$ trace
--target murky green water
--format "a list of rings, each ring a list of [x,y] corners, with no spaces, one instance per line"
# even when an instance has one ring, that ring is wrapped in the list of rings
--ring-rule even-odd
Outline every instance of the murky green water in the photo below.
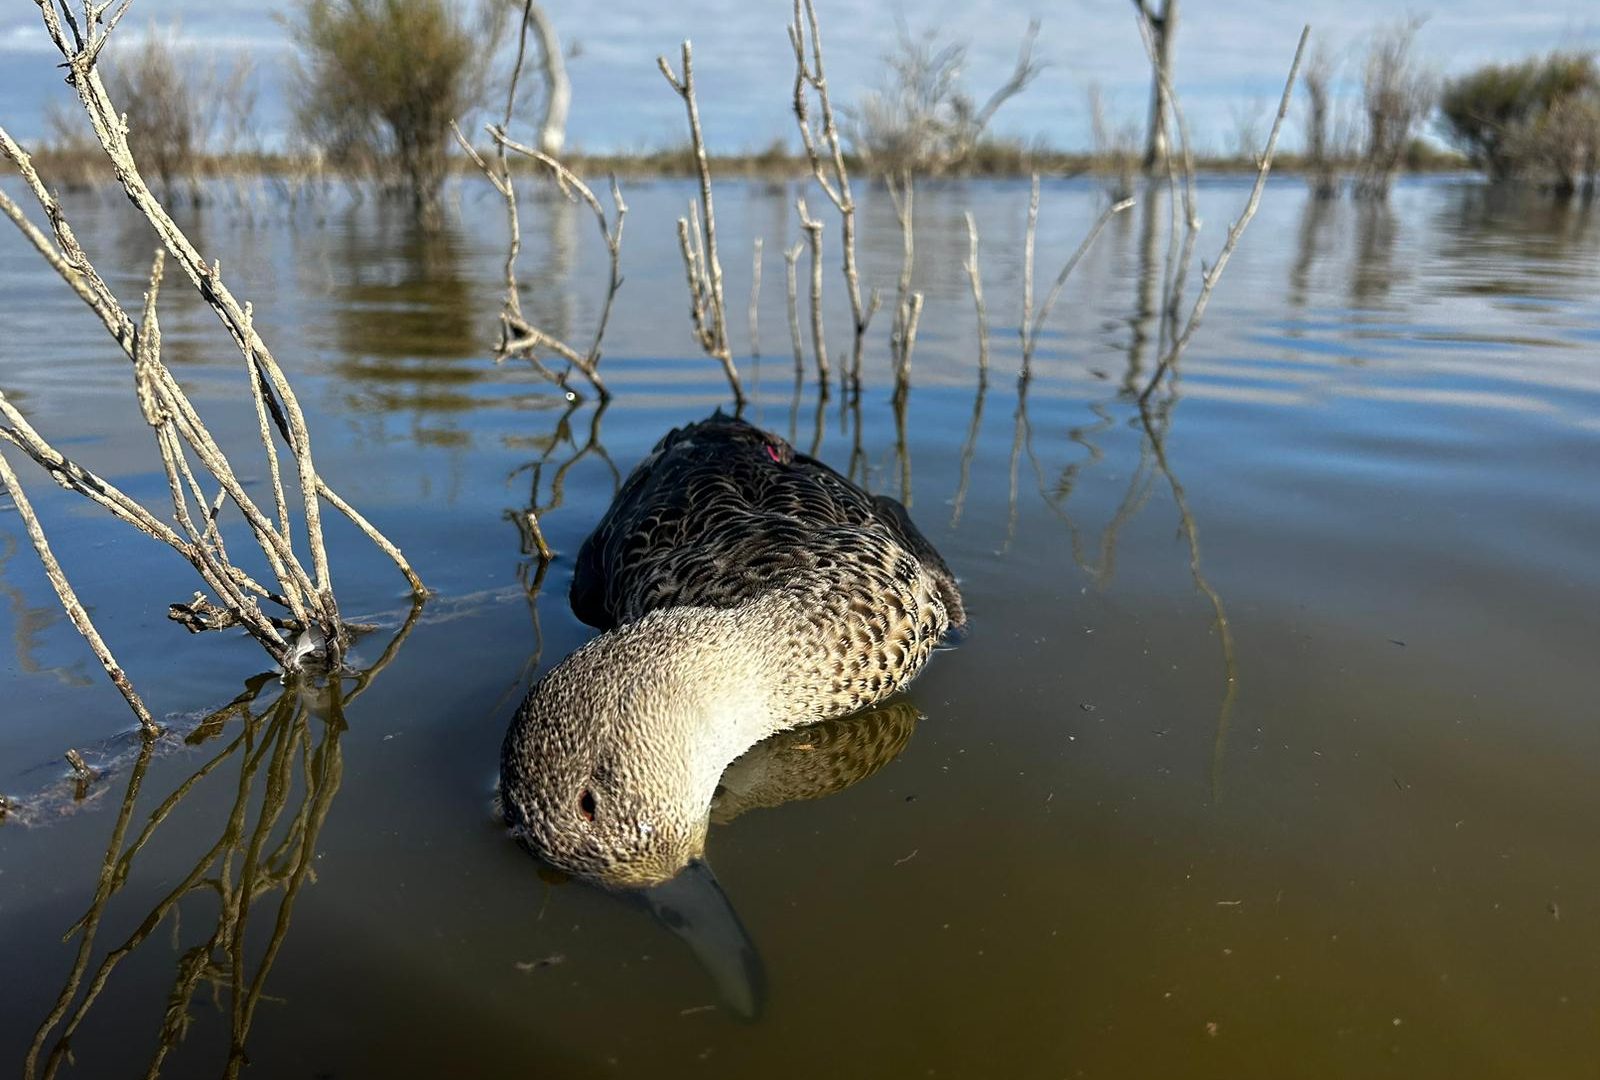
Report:
[[[1166,213],[1138,208],[1114,222],[1064,293],[1021,401],[1014,382],[1025,184],[950,185],[919,194],[917,283],[928,295],[904,417],[889,404],[886,311],[874,327],[859,417],[793,389],[779,250],[795,229],[783,190],[731,185],[717,195],[735,339],[743,347],[751,238],[767,240],[754,417],[880,491],[909,496],[913,515],[961,575],[974,626],[962,649],[940,655],[860,758],[860,783],[780,805],[749,778],[804,773],[796,758],[853,744],[849,730],[771,747],[712,830],[709,859],[763,955],[769,995],[759,1022],[733,1020],[689,950],[638,906],[576,884],[549,884],[489,816],[500,736],[527,680],[587,637],[564,603],[572,556],[625,472],[660,434],[724,400],[720,373],[690,342],[672,221],[691,193],[680,183],[630,184],[624,289],[607,343],[613,406],[572,408],[527,370],[484,360],[497,308],[499,211],[486,190],[466,190],[450,235],[425,243],[369,205],[213,207],[191,221],[299,382],[323,472],[403,546],[438,595],[408,622],[401,580],[343,524],[330,526],[341,604],[378,622],[339,698],[284,699],[248,640],[184,635],[164,609],[193,590],[188,568],[24,470],[60,555],[146,699],[182,731],[241,694],[255,697],[141,763],[124,708],[57,611],[14,513],[0,507],[0,788],[22,805],[0,829],[0,1061],[68,1076],[219,1076],[233,1057],[252,1075],[1593,1076],[1600,1062],[1600,741],[1590,691],[1600,590],[1600,215],[1442,181],[1400,185],[1389,209],[1309,204],[1291,179],[1274,183],[1184,362],[1176,396],[1147,424],[1126,392],[1154,365],[1149,279]],[[9,233],[0,237],[0,380],[39,428],[153,506],[165,489],[122,362],[77,301]],[[604,259],[589,218],[560,204],[532,203],[524,220],[530,312],[552,332],[585,338],[602,294]],[[237,360],[207,312],[174,288],[164,327],[170,363],[241,456],[255,436]],[[111,197],[70,207],[87,244],[121,296],[136,302],[153,242]],[[1093,187],[1064,183],[1044,190],[1039,273],[1051,276],[1097,212]],[[974,321],[963,268],[966,208],[980,222],[996,374],[977,396]],[[901,243],[887,199],[874,191],[862,211],[865,272],[891,291]],[[507,515],[533,499],[560,559],[540,582]],[[1232,180],[1202,185],[1208,258],[1245,191]],[[109,773],[74,802],[59,754],[80,746]],[[833,351],[845,349],[845,311],[829,254]],[[62,938],[87,911],[93,936]]]

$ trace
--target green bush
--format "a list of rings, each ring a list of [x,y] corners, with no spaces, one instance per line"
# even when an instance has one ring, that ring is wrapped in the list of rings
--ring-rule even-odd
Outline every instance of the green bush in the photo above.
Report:
[[[487,92],[489,60],[494,55],[507,8],[488,1],[476,9],[447,0],[304,0],[290,30],[303,55],[296,96],[296,115],[302,135],[321,148],[335,165],[378,174],[391,192],[409,196],[419,221],[435,225],[440,214],[440,194],[448,169],[449,123],[476,110]]]
[[[1446,84],[1439,105],[1447,136],[1476,164],[1497,180],[1521,174],[1538,163],[1529,158],[1546,156],[1549,148],[1538,146],[1537,133],[1541,127],[1552,131],[1547,119],[1558,103],[1568,99],[1582,100],[1600,94],[1600,71],[1592,54],[1557,52],[1515,63],[1486,65]]]

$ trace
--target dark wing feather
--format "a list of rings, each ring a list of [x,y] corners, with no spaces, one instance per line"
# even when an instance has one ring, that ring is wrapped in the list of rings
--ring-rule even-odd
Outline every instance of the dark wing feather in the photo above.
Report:
[[[959,593],[948,567],[896,501],[869,495],[822,462],[794,451],[786,442],[745,422],[720,414],[668,433],[632,473],[579,554],[571,592],[575,613],[601,629],[636,619],[654,609],[679,605],[731,606],[794,579],[798,571],[822,571],[847,576],[874,536],[894,542],[917,560],[935,582],[953,625],[964,621]]]

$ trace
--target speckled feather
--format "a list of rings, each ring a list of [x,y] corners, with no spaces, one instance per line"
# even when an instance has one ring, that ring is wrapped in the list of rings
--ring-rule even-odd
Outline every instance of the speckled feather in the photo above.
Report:
[[[530,691],[508,733],[501,760],[507,820],[530,849],[563,869],[618,884],[668,877],[703,848],[707,813],[721,770],[755,743],[776,732],[852,713],[886,699],[918,673],[945,634],[966,619],[951,571],[894,500],[868,495],[826,466],[743,421],[719,414],[666,435],[630,476],[579,555],[572,588],[572,605],[581,618],[606,631],[553,669]]]
[[[960,628],[966,617],[951,571],[895,499],[868,494],[822,462],[794,450],[787,442],[742,420],[719,415],[668,433],[635,469],[580,552],[571,595],[574,611],[588,623],[605,630],[664,606],[732,607],[765,590],[792,586],[807,579],[843,581],[855,573],[870,580],[886,572],[899,581],[920,572],[943,607],[947,626]]]

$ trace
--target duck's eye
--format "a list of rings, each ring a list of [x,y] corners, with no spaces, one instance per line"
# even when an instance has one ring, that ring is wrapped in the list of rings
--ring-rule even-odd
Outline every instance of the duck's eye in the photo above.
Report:
[[[580,812],[586,821],[591,821],[595,820],[596,801],[592,791],[586,788],[581,792],[578,800]]]

